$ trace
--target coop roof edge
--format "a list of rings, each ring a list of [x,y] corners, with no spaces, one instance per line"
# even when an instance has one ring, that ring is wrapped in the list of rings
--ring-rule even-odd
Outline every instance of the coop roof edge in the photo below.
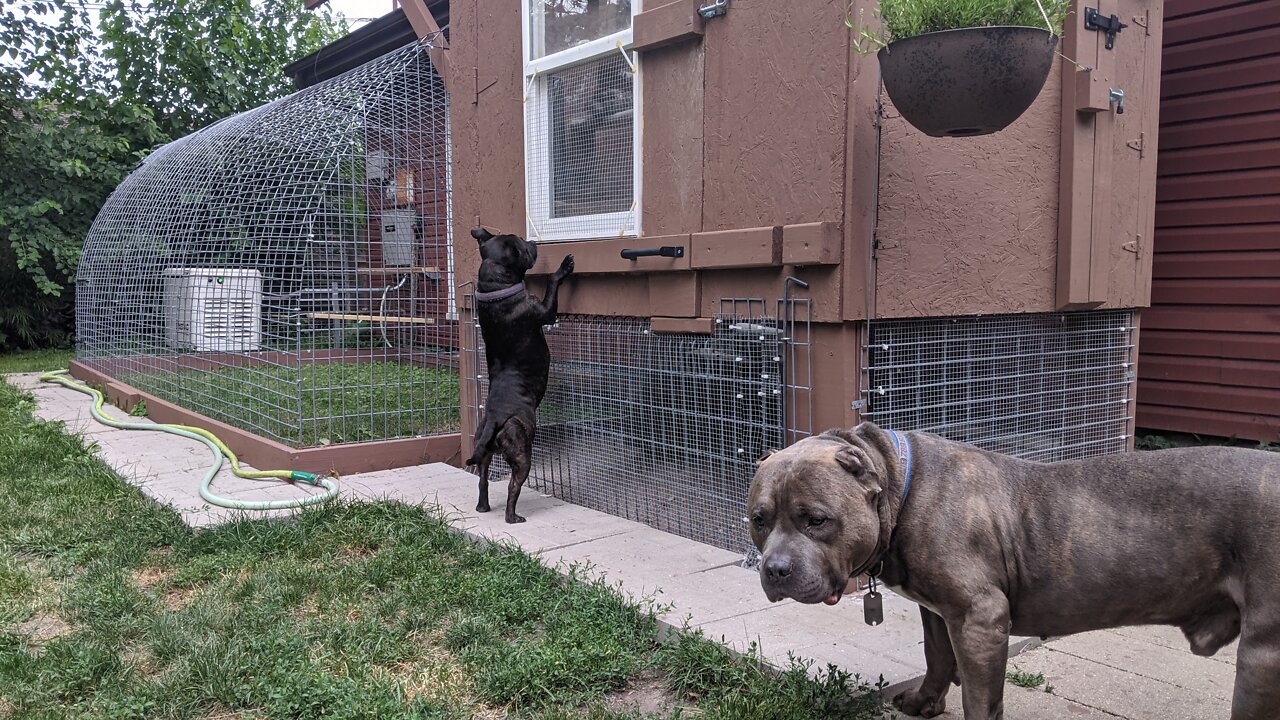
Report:
[[[370,22],[320,49],[295,61],[284,68],[284,73],[293,78],[297,89],[303,89],[340,75],[365,63],[407,45],[418,37],[403,8],[398,8],[390,13]],[[426,0],[426,6],[448,38],[449,0]]]

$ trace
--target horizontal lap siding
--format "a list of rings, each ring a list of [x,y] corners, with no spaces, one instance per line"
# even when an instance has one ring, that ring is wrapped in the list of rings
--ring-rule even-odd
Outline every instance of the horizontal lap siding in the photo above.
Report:
[[[1280,439],[1280,1],[1244,2],[1225,0],[1169,0],[1166,5],[1162,77],[1155,247],[1151,309],[1143,313],[1137,418],[1140,427],[1274,441]]]

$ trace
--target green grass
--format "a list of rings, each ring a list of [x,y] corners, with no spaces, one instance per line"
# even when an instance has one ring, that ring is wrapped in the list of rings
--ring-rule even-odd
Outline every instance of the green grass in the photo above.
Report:
[[[0,354],[0,374],[35,372],[41,372],[60,369],[66,369],[70,360],[74,358],[74,349],[45,349],[41,350],[20,351],[15,353]]]
[[[863,18],[847,18],[845,23],[856,31],[858,48],[871,53],[891,41],[939,31],[970,27],[999,26],[1024,26],[1048,29],[1044,20],[1046,13],[1055,35],[1061,34],[1064,21],[1071,8],[1068,0],[1040,0],[1045,14],[1035,0],[881,0],[877,13],[881,24],[879,33],[870,29]]]
[[[264,365],[242,368],[222,368],[212,372],[185,370],[169,374],[132,374],[120,378],[126,383],[207,416],[299,448],[350,442],[360,442],[452,432],[459,430],[459,381],[456,371],[390,362],[354,362],[350,363],[309,363],[297,368]]]
[[[618,702],[618,689],[650,683],[664,702],[659,717],[764,720],[879,717],[883,709],[874,689],[831,668],[811,678],[802,663],[777,676],[693,634],[656,646],[651,610],[625,602],[611,586],[578,575],[566,580],[511,546],[470,544],[433,510],[394,504],[334,504],[309,510],[290,520],[243,520],[211,530],[192,532],[174,514],[146,500],[58,425],[32,419],[31,397],[0,382],[0,613],[0,717],[11,718],[528,718],[532,720],[618,720],[640,716]]]

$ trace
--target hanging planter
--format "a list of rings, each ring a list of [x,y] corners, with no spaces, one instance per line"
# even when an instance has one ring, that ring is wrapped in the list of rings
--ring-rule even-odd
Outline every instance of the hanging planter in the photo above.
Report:
[[[1043,88],[1051,66],[1058,38],[1043,28],[1001,26],[964,28],[928,33],[891,42],[878,53],[885,90],[904,119],[927,135],[938,137],[984,135],[1004,129],[1027,110]]]
[[[973,136],[993,133],[1008,126],[1024,113],[1042,90],[1050,69],[1070,0],[879,0],[877,28],[845,21],[856,32],[854,47],[865,54],[877,50],[884,87],[895,107],[910,124],[930,136]]]

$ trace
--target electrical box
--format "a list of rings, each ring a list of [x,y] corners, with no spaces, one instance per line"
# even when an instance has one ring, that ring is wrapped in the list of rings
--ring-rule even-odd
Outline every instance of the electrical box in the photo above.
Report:
[[[416,221],[416,212],[411,209],[396,209],[381,212],[381,227],[383,264],[388,267],[413,266],[416,258],[414,225]]]

